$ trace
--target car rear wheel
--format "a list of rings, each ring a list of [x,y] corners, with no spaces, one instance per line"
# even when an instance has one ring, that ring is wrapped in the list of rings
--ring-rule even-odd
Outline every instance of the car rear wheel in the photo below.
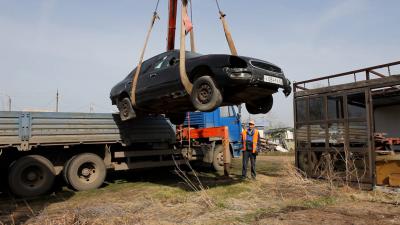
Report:
[[[174,113],[172,114],[166,114],[166,117],[168,117],[171,123],[175,125],[180,125],[184,123],[186,116],[186,114],[184,113]]]
[[[272,95],[269,95],[268,97],[258,100],[246,103],[246,107],[247,111],[251,114],[265,114],[269,112],[272,108],[273,104],[273,99]]]
[[[120,113],[120,117],[122,121],[124,121],[135,118],[136,116],[136,114],[132,106],[132,104],[129,98],[127,96],[119,101],[118,102],[117,106]]]
[[[193,88],[191,96],[191,100],[193,105],[197,110],[202,111],[212,111],[219,107],[222,102],[222,95],[220,90],[218,89],[216,84],[212,77],[208,76],[203,76],[196,79],[193,85]]]

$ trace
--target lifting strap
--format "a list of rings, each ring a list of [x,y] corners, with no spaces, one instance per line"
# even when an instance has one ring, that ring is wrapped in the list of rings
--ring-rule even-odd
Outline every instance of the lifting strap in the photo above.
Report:
[[[141,51],[139,62],[136,69],[135,73],[133,77],[131,89],[131,101],[132,105],[136,106],[136,89],[138,77],[139,73],[140,73],[146,48],[149,40],[152,29],[156,20],[159,19],[160,19],[157,12],[158,6],[159,4],[159,0],[158,0],[156,6],[156,7],[152,16],[151,22],[148,30],[144,45]]]
[[[216,0],[216,3],[219,11],[220,17],[222,23],[226,38],[227,41],[232,55],[233,55],[237,56],[238,54],[233,40],[232,36],[228,27],[228,25],[225,19],[226,15],[221,10],[219,5],[218,0]]]
[[[195,45],[194,30],[194,28],[192,28],[190,32],[190,38],[191,48],[191,52],[196,52]],[[193,19],[192,6],[192,0],[189,0],[190,6],[190,15],[191,19],[190,17],[192,23],[193,23]]]
[[[181,15],[181,22],[180,43],[180,57],[179,64],[180,78],[183,85],[186,91],[189,95],[191,95],[193,86],[188,77],[186,70],[186,64],[185,59],[186,61],[186,55],[185,32],[184,20],[183,19],[186,14],[187,16],[187,0],[182,0]]]

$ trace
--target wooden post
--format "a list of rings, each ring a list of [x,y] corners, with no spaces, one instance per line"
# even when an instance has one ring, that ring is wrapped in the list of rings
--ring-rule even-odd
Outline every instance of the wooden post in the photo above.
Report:
[[[224,132],[223,142],[224,150],[223,154],[224,160],[224,174],[225,176],[229,176],[229,172],[231,161],[231,157],[229,143],[229,133],[228,126],[227,128],[225,125],[223,134]]]

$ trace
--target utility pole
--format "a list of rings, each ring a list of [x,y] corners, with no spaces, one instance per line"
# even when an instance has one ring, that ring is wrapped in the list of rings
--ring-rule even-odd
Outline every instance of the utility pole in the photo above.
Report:
[[[90,106],[90,113],[94,113],[95,109],[94,103],[91,103]]]
[[[57,88],[56,99],[56,112],[59,112],[59,92]]]
[[[0,95],[2,95],[8,98],[8,111],[11,111],[12,107],[12,101],[11,96],[8,95],[4,93],[0,93]]]

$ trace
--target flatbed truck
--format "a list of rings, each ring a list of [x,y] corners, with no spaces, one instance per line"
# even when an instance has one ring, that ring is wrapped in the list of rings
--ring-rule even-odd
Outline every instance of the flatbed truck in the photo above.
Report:
[[[86,113],[24,112],[0,112],[0,169],[7,172],[8,179],[1,180],[2,183],[7,182],[10,189],[16,195],[24,197],[41,195],[47,193],[53,185],[56,176],[61,176],[69,186],[78,191],[98,188],[104,181],[107,171],[168,166],[185,163],[189,160],[195,160],[213,164],[215,150],[221,152],[221,148],[226,149],[227,145],[223,145],[225,137],[230,134],[225,133],[221,136],[209,136],[207,144],[190,146],[177,141],[175,128],[164,116],[149,116],[122,122],[118,114]],[[230,154],[222,161],[226,164],[230,162]],[[189,151],[197,152],[196,157],[192,157]]]

